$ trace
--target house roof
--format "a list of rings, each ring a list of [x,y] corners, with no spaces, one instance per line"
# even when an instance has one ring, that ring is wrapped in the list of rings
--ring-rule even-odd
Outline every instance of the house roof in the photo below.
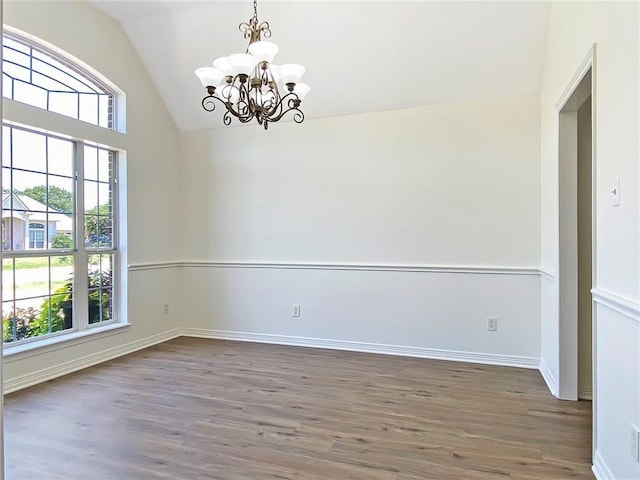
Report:
[[[73,220],[70,216],[63,214],[52,208],[24,194],[14,193],[13,198],[14,205],[12,210],[24,212],[29,216],[29,222],[41,222],[46,223],[48,218],[48,222],[56,222],[56,230],[60,232],[72,232]],[[11,194],[7,192],[3,192],[2,197],[2,202],[3,210],[2,215],[4,219],[10,215],[10,203]]]
[[[507,96],[536,94],[541,91],[551,1],[546,0],[524,1],[375,1],[259,0],[258,19],[269,22],[272,34],[270,39],[281,47],[274,64],[299,63],[307,69],[302,81],[312,88],[302,105],[306,119],[463,101],[480,100]],[[180,130],[184,131],[222,127],[222,108],[217,108],[214,113],[205,112],[200,103],[206,92],[193,72],[197,67],[210,66],[215,58],[245,51],[247,42],[238,30],[239,23],[248,21],[253,13],[251,1],[188,1],[184,0],[146,1],[91,0],[93,4],[118,20],[136,49]]]

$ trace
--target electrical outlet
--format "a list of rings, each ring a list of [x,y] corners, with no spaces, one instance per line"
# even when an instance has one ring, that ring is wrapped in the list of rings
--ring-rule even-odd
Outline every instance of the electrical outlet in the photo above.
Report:
[[[497,317],[488,317],[487,320],[487,330],[490,331],[497,331],[497,325],[498,321]]]
[[[630,451],[633,458],[636,463],[640,463],[640,431],[637,426],[631,423],[630,434],[631,434]]]
[[[301,310],[300,305],[293,305],[292,312],[292,316],[295,317],[300,317],[301,315]]]
[[[164,315],[168,315],[169,313],[169,303],[165,302],[163,305],[163,313]]]

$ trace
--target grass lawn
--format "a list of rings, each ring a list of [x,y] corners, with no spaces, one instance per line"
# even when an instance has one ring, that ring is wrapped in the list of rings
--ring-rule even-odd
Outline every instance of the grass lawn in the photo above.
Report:
[[[25,258],[17,258],[15,262],[15,269],[18,270],[36,268],[44,268],[48,267],[48,257],[27,257]],[[72,257],[67,255],[68,256],[61,256],[51,257],[51,268],[70,266],[72,261]],[[5,259],[3,262],[3,270],[9,270],[13,268],[12,261],[11,259]]]

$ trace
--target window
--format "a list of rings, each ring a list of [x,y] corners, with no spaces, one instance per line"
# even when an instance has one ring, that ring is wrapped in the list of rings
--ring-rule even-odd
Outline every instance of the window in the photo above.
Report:
[[[41,223],[29,223],[29,248],[34,249],[38,248],[40,249],[44,248],[44,225]]]
[[[3,340],[5,344],[36,342],[43,338],[90,329],[117,321],[118,277],[118,192],[117,188],[118,152],[98,145],[91,139],[70,139],[64,132],[54,133],[8,122],[2,125],[2,304]],[[43,118],[51,118],[49,111],[109,129],[113,128],[115,95],[96,78],[75,65],[20,37],[11,35],[3,37],[3,95],[7,98],[41,108]]]
[[[5,35],[3,39],[3,96],[53,112],[108,128],[113,128],[113,94],[87,73],[81,71],[62,59],[57,59],[43,49],[22,40]]]

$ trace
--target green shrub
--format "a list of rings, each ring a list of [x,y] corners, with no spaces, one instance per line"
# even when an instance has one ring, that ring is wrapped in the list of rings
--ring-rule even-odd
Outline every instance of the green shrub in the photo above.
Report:
[[[3,317],[3,342],[7,343],[20,340],[34,336],[33,330],[34,322],[39,313],[35,308],[31,307],[27,308],[16,308],[15,312],[11,312],[4,316]]]
[[[73,301],[73,282],[70,280],[61,287],[57,289],[51,297],[47,297],[39,310],[32,307],[26,309],[19,308],[3,317],[3,342],[7,343],[33,337],[61,331],[72,327]],[[102,311],[102,320],[110,320],[111,272],[91,271],[88,278],[89,293],[88,297],[89,309],[89,324],[100,322],[100,311]]]

